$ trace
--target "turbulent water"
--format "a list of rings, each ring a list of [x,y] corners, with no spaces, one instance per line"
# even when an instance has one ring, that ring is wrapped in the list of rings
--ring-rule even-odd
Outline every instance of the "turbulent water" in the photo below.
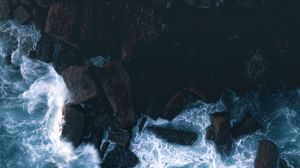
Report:
[[[163,140],[159,139],[154,135],[145,129],[140,133],[136,132],[132,141],[131,148],[138,156],[141,162],[137,167],[166,168],[250,168],[254,167],[254,161],[259,140],[263,138],[271,139],[278,145],[281,153],[281,158],[288,160],[290,166],[296,168],[300,167],[300,105],[297,101],[300,99],[300,92],[297,90],[287,92],[281,91],[271,94],[261,90],[244,97],[236,97],[231,91],[231,101],[232,107],[230,110],[232,118],[231,124],[237,123],[247,112],[251,112],[264,127],[262,131],[244,137],[234,142],[234,148],[231,154],[227,157],[223,157],[217,153],[213,144],[205,139],[205,135],[206,127],[210,125],[209,114],[214,112],[226,110],[223,99],[214,104],[207,104],[200,101],[189,107],[170,123],[179,129],[192,130],[198,133],[198,139],[191,147],[169,144]],[[163,120],[155,121],[148,119],[145,125],[163,125],[169,122]]]
[[[41,34],[32,26],[22,26],[10,20],[5,22],[0,22],[0,150],[0,168],[26,168],[35,167],[45,168],[68,167],[84,167],[91,168],[98,167],[99,162],[96,150],[92,146],[84,145],[74,150],[71,144],[65,141],[60,138],[63,121],[61,112],[64,104],[68,99],[68,92],[62,78],[55,71],[51,65],[39,61],[31,60],[26,57],[35,46]]]
[[[61,110],[68,99],[68,92],[62,78],[58,75],[50,64],[28,59],[26,56],[34,47],[41,34],[32,26],[22,26],[12,21],[0,22],[0,151],[0,167],[9,168],[22,167],[27,168],[31,167],[52,168],[61,167],[65,168],[82,167],[88,168],[98,167],[100,162],[96,150],[91,145],[83,145],[74,150],[70,143],[60,138],[63,121]],[[198,138],[192,147],[169,144],[145,130],[140,133],[135,129],[130,148],[140,159],[140,164],[136,167],[147,168],[226,168],[252,168],[259,139],[264,138],[271,139],[279,146],[282,158],[286,159],[295,168],[300,167],[300,118],[299,114],[300,106],[300,94],[299,90],[289,91],[280,91],[271,94],[262,89],[244,97],[236,97],[233,92],[228,92],[232,106],[230,110],[232,118],[231,124],[237,123],[247,112],[251,112],[264,127],[262,131],[242,138],[234,142],[234,149],[231,155],[227,157],[220,156],[211,142],[205,140],[205,129],[210,124],[208,113],[226,110],[223,99],[214,104],[206,104],[200,101],[193,104],[171,122],[172,125],[180,129],[193,130],[198,133]],[[161,119],[155,121],[148,119],[145,125],[162,125],[169,122]]]

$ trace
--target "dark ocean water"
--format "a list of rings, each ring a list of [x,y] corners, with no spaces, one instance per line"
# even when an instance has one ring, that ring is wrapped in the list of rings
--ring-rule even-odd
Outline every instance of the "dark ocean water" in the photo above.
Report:
[[[98,167],[100,161],[97,152],[92,145],[83,145],[75,150],[70,143],[60,138],[63,121],[61,110],[68,99],[68,92],[62,78],[58,75],[50,64],[28,59],[26,56],[34,47],[41,34],[32,26],[22,26],[12,21],[0,22],[0,150],[0,168],[27,168],[32,167],[51,168],[60,167],[65,168],[88,167]],[[258,142],[262,138],[272,139],[279,147],[282,157],[296,168],[300,167],[300,94],[300,90],[280,91],[273,93],[267,93],[262,89],[243,97],[236,97],[233,92],[228,92],[234,105],[230,111],[232,116],[232,124],[238,122],[247,112],[251,112],[264,127],[262,131],[244,137],[234,142],[235,146],[231,156],[223,158],[216,152],[213,144],[205,140],[205,129],[209,124],[209,113],[226,110],[222,99],[214,104],[207,104],[200,101],[193,104],[171,122],[175,127],[197,131],[199,137],[193,146],[189,147],[169,144],[157,138],[149,132],[145,131],[138,133],[135,128],[130,148],[139,158],[141,162],[137,167],[146,168],[185,167],[190,168],[252,168]],[[154,121],[148,119],[146,124],[159,125],[169,123],[161,119]]]

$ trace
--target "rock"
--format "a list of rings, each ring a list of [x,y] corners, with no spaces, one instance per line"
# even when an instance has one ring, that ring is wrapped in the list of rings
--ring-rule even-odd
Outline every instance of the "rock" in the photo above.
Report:
[[[136,166],[139,162],[139,160],[135,154],[131,152],[128,148],[123,147],[119,145],[116,145],[113,150],[108,153],[104,160],[104,161],[101,166],[103,168],[131,168]]]
[[[25,9],[25,7],[24,6],[20,6],[14,10],[13,14],[14,18],[18,20],[21,24],[25,24],[29,22],[32,18],[32,14],[28,11],[30,10]]]
[[[9,19],[10,15],[10,11],[11,11],[9,3],[9,0],[1,0],[0,3],[0,20],[5,20]]]
[[[84,132],[85,121],[85,117],[82,111],[83,109],[79,106],[70,105],[66,105],[64,108],[63,113],[65,122],[63,128],[62,132],[62,136],[67,138],[68,140],[72,142],[74,146],[78,146],[81,143]]]
[[[50,0],[35,0],[36,4],[40,7],[47,8],[49,6],[50,2]]]
[[[286,160],[280,158],[279,164],[279,168],[290,168],[290,167],[287,162]]]
[[[31,5],[31,0],[20,0],[20,3],[23,5]]]
[[[46,33],[42,33],[42,36],[38,42],[37,45],[35,52],[30,57],[34,59],[38,59],[46,62],[50,62],[53,63],[54,67],[57,72],[57,73],[61,74],[63,70],[73,65],[83,65],[83,59],[79,54],[79,50],[67,44],[62,41],[56,39]]]
[[[189,131],[178,130],[170,127],[158,126],[151,126],[147,128],[147,129],[152,132],[158,137],[167,141],[167,142],[182,145],[187,145],[191,146],[197,139],[197,135],[195,132]]]
[[[277,167],[279,163],[279,151],[277,147],[274,143],[269,140],[264,139],[259,142],[259,145],[257,153],[255,160],[255,168],[277,168]]]
[[[37,27],[38,28],[41,30],[44,30],[47,17],[48,13],[48,10],[44,8],[38,7],[36,8],[34,8],[33,11],[33,17],[34,23]]]
[[[122,146],[124,147],[128,147],[130,143],[131,138],[131,134],[127,130],[117,129],[112,129],[114,130],[110,130],[108,134],[108,139],[112,141],[117,143],[117,144]]]
[[[102,68],[101,67],[100,75],[100,79],[104,92],[106,95],[115,113],[116,120],[118,121],[122,128],[129,128],[133,126],[136,121],[137,117],[137,115],[135,112],[134,107],[132,103],[132,99],[130,85],[130,81],[127,73],[123,66],[120,62],[114,62]]]
[[[216,102],[220,99],[221,95],[221,92],[219,88],[212,83],[207,81],[197,82],[192,82],[188,88],[188,91],[196,96],[201,100],[207,103],[211,103]]]
[[[210,115],[211,124],[213,129],[214,137],[214,141],[217,146],[225,146],[229,144],[231,140],[231,136],[229,118],[229,113],[225,112],[218,112]]]
[[[232,128],[231,133],[232,131],[232,137],[234,138],[238,138],[244,135],[246,135],[252,133],[253,133],[261,128],[261,126],[251,114],[247,114],[243,120]]]
[[[213,128],[214,127],[210,126],[206,128],[206,139],[208,140],[212,140],[213,141],[215,137]]]
[[[69,90],[71,94],[72,103],[77,104],[88,100],[94,98],[98,96],[98,92],[97,83],[95,80],[95,67],[91,66],[71,66],[63,71],[62,75],[66,84],[66,85]]]
[[[111,116],[107,113],[101,113],[97,114],[97,115],[94,122],[94,127],[99,128],[106,128],[110,125],[112,121]]]
[[[172,96],[166,104],[164,108],[163,113],[161,117],[168,120],[173,120],[177,115],[181,113],[188,103],[188,101],[186,97],[183,93],[179,91],[173,96]]]
[[[80,20],[78,20],[80,17],[80,7],[77,3],[73,2],[55,2],[57,3],[52,3],[49,8],[48,16],[46,21],[45,32],[49,33],[57,38],[62,40],[69,44],[70,44],[77,47],[77,45],[73,42],[76,41],[76,31],[74,31],[78,28],[77,24],[78,24]]]

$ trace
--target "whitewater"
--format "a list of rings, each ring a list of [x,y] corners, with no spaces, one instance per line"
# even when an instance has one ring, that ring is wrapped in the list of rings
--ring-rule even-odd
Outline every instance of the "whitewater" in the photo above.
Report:
[[[20,25],[13,21],[0,22],[0,154],[0,167],[7,168],[91,168],[98,168],[101,161],[94,146],[87,144],[83,144],[74,150],[70,142],[61,138],[61,132],[64,121],[62,114],[63,106],[69,99],[68,91],[62,77],[56,73],[52,65],[36,60],[32,60],[26,56],[34,49],[41,33],[32,25]],[[223,157],[216,152],[214,144],[205,139],[206,127],[210,125],[209,114],[214,112],[227,110],[223,97],[216,103],[209,104],[199,101],[193,103],[171,122],[161,119],[155,121],[148,118],[145,126],[170,124],[179,129],[195,131],[198,135],[197,141],[191,146],[183,146],[170,144],[158,138],[146,129],[138,132],[138,127],[134,127],[130,148],[139,158],[140,162],[136,168],[252,168],[259,140],[265,138],[270,139],[278,145],[282,158],[287,160],[290,166],[296,168],[300,167],[300,118],[299,114],[300,106],[300,90],[287,91],[283,89],[274,93],[269,93],[263,89],[261,89],[242,97],[237,96],[229,90],[225,94],[232,104],[230,111],[232,117],[231,124],[237,123],[248,111],[263,125],[263,130],[241,138],[235,141],[232,153],[228,157]]]

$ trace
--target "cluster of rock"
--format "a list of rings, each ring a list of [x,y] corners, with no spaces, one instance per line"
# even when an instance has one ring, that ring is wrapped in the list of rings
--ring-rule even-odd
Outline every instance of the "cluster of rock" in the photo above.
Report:
[[[66,103],[63,111],[65,122],[62,134],[76,146],[82,143],[93,143],[99,151],[99,157],[103,158],[103,167],[133,167],[140,161],[128,148],[131,137],[131,129],[142,115],[156,119],[160,117],[171,121],[187,106],[195,100],[200,99],[206,102],[213,102],[219,99],[222,88],[231,88],[241,93],[254,88],[265,78],[266,74],[264,55],[273,55],[275,60],[267,57],[270,66],[275,68],[269,72],[278,73],[273,70],[280,67],[279,75],[291,74],[293,70],[280,71],[282,58],[290,58],[288,53],[297,53],[297,47],[289,47],[298,44],[296,39],[289,40],[289,35],[281,35],[282,31],[276,28],[293,27],[286,32],[298,32],[297,26],[287,21],[283,27],[280,22],[274,21],[281,12],[299,11],[290,4],[285,6],[288,10],[277,9],[285,2],[277,1],[251,0],[227,0],[223,1],[197,0],[184,0],[180,1],[164,0],[0,0],[0,20],[15,19],[22,24],[33,22],[41,31],[41,37],[35,50],[31,52],[30,57],[34,59],[38,59],[52,64],[57,72],[62,75],[71,95],[71,100]],[[257,130],[261,127],[250,113],[238,124],[231,127],[229,114],[225,112],[218,112],[211,115],[211,125],[207,130],[207,139],[212,140],[222,153],[231,150],[233,140]],[[192,145],[197,138],[197,134],[190,131],[184,131],[176,129],[171,126],[152,126],[147,129],[168,142],[184,145]],[[257,168],[263,167],[274,168],[274,163],[284,165],[283,160],[279,158],[278,149],[272,142],[264,140],[260,144],[255,164]],[[88,60],[97,59],[99,55],[112,58],[100,64],[96,64]],[[261,46],[265,51],[250,58],[257,46]],[[248,34],[255,29],[264,32],[263,36],[259,33]],[[247,79],[240,73],[245,65]],[[291,77],[292,85],[300,81]],[[253,76],[258,70],[262,73],[258,76]],[[243,15],[245,18],[227,16]],[[296,63],[293,56],[289,61]],[[293,45],[289,45],[289,41],[294,41]],[[259,62],[262,66],[255,66]]]

